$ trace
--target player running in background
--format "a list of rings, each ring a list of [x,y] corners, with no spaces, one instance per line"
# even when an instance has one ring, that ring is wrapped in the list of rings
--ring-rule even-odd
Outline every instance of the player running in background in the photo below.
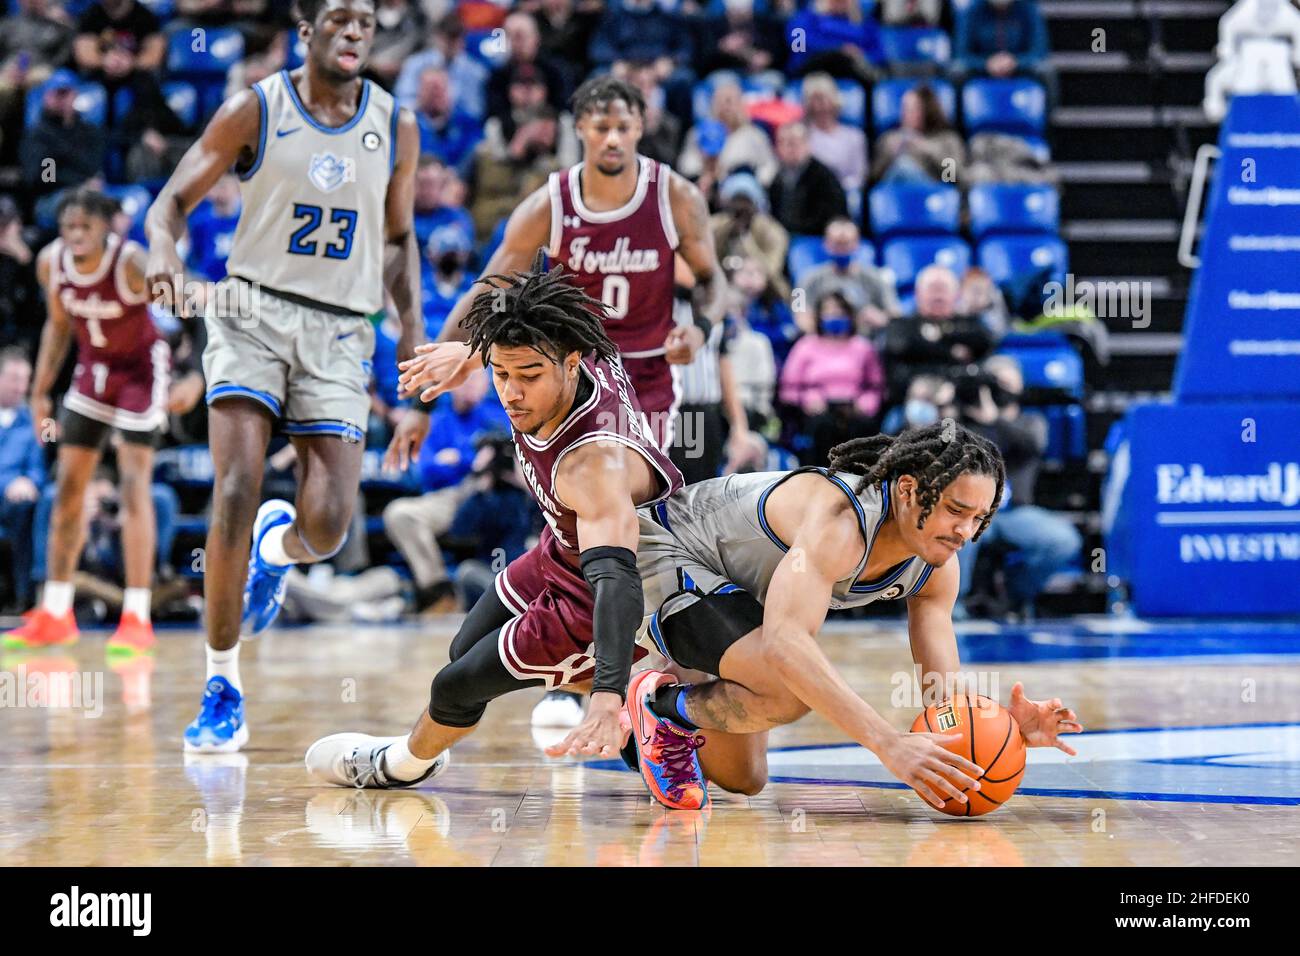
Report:
[[[992,443],[950,420],[891,436],[879,435],[850,441],[832,449],[830,467],[730,476],[697,483],[641,515],[639,558],[653,642],[676,665],[679,675],[650,670],[634,675],[627,694],[635,744],[665,733],[702,734],[701,777],[732,791],[755,794],[767,783],[767,731],[814,711],[878,756],[887,769],[938,807],[950,796],[965,802],[960,789],[983,771],[941,746],[942,735],[897,732],[841,676],[815,641],[829,610],[904,598],[911,646],[924,692],[936,702],[950,696],[961,669],[951,615],[960,582],[957,552],[986,529],[1001,500],[1005,478],[1002,457]],[[1074,755],[1057,734],[1082,732],[1077,716],[1058,701],[1031,702],[1016,683],[1008,707],[1030,746],[1053,746]],[[651,792],[667,806],[693,806],[662,795],[657,761],[641,754],[641,770]]]
[[[563,279],[559,266],[543,273],[540,252],[532,272],[479,280],[495,290],[477,299],[464,321],[472,350],[488,365],[509,418],[522,473],[547,522],[538,544],[496,576],[496,585],[470,610],[450,648],[451,661],[433,679],[429,704],[409,735],[387,738],[347,732],[320,739],[306,752],[306,767],[317,779],[343,786],[386,788],[411,786],[442,771],[451,745],[475,729],[489,701],[520,688],[570,686],[592,681],[585,720],[548,753],[614,756],[627,734],[619,721],[629,676],[644,609],[635,553],[638,535],[637,506],[656,504],[681,487],[681,475],[645,430],[636,397],[596,310],[603,307]],[[665,774],[695,767],[693,737],[667,728],[642,750],[644,759]],[[407,390],[423,388],[423,378],[407,375]]]
[[[110,231],[117,202],[86,187],[64,194],[58,205],[59,237],[38,253],[37,276],[46,293],[48,318],[41,337],[31,396],[32,419],[40,441],[53,438],[45,432],[53,411],[51,391],[75,336],[77,365],[58,420],[57,488],[48,541],[47,577],[40,604],[22,626],[4,635],[4,646],[33,648],[76,643],[79,633],[73,612],[74,576],[85,544],[85,491],[97,468],[109,433],[116,430],[121,438],[115,450],[120,489],[126,591],[119,625],[106,646],[110,654],[148,652],[156,644],[151,621],[151,584],[156,555],[156,525],[151,490],[155,444],[166,422],[171,353],[149,314],[144,249]]]
[[[207,305],[204,362],[215,489],[204,566],[208,678],[199,714],[183,733],[186,751],[235,752],[249,739],[238,660],[240,632],[252,637],[270,625],[282,606],[288,567],[328,559],[342,547],[357,496],[368,412],[374,330],[368,318],[391,297],[402,325],[397,356],[407,358],[424,338],[412,210],[419,135],[416,122],[386,91],[361,76],[376,33],[373,0],[299,0],[298,36],[307,44],[304,66],[268,77],[225,102],[183,158],[146,218],[151,290],[170,289],[183,270],[176,248],[188,215],[232,165],[241,179],[241,210],[224,281]],[[298,454],[297,504],[272,499],[259,507],[267,444],[279,419]],[[428,414],[415,408],[399,422],[385,465],[405,468],[428,432]]]

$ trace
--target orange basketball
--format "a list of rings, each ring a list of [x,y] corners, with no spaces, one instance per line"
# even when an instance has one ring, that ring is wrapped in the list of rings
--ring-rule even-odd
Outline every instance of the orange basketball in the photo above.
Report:
[[[962,739],[946,745],[947,749],[964,757],[983,769],[984,773],[979,779],[981,790],[962,788],[969,801],[964,804],[950,797],[945,802],[941,812],[958,816],[980,816],[997,808],[1014,793],[1024,774],[1026,759],[1024,741],[1018,725],[1009,712],[995,701],[981,695],[960,694],[949,700],[926,708],[913,723],[911,732],[960,733]]]

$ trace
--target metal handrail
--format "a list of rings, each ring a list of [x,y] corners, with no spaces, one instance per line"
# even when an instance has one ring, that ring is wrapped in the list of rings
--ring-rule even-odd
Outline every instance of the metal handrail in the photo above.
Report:
[[[1208,175],[1209,161],[1221,157],[1221,151],[1216,144],[1206,143],[1199,148],[1196,154],[1180,236],[1177,257],[1180,264],[1189,269],[1198,269],[1201,263],[1200,257],[1192,253],[1204,190]]]

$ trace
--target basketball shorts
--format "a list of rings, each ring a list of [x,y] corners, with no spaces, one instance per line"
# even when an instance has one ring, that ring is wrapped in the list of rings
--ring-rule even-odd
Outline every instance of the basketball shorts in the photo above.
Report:
[[[731,645],[762,625],[763,608],[757,599],[685,548],[663,525],[662,505],[638,510],[640,525],[637,559],[643,587],[648,638],[659,652],[679,665],[717,675],[722,656]]]
[[[59,442],[65,445],[96,450],[102,450],[110,433],[114,430],[113,426],[102,421],[90,418],[65,406],[59,417]],[[118,428],[124,442],[134,445],[157,448],[163,432],[158,428],[148,431]]]
[[[673,444],[676,419],[680,402],[680,389],[674,368],[661,355],[647,358],[623,358],[623,364],[634,390],[653,439],[666,452]]]
[[[165,426],[167,421],[167,398],[170,381],[170,348],[165,340],[159,339],[148,346],[120,356],[79,355],[70,387],[64,396],[60,424],[61,440],[68,441],[69,434],[99,441],[113,428],[127,435],[138,433],[153,435]],[[102,430],[83,423],[99,423]],[[69,442],[81,445],[82,441]],[[68,413],[75,413],[79,420]]]
[[[521,681],[542,679],[548,689],[589,680],[594,676],[593,629],[594,594],[580,570],[569,564],[549,527],[544,529],[536,546],[509,564],[495,579],[497,597],[515,616],[501,627],[498,639],[499,656],[507,671]],[[634,661],[648,654],[643,646],[635,648]]]
[[[208,405],[236,396],[260,402],[277,418],[282,418],[286,435],[335,435],[350,441],[363,442],[370,409],[369,387],[375,341],[375,329],[367,317],[332,313],[280,297],[233,276],[221,282],[204,316],[209,340],[203,356]]]

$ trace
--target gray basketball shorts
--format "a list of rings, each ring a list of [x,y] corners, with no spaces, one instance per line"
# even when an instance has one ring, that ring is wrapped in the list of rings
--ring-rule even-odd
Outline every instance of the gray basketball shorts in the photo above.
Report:
[[[208,405],[236,396],[260,402],[277,418],[283,418],[283,431],[290,435],[336,435],[350,441],[363,441],[370,410],[369,390],[376,331],[367,317],[337,315],[278,297],[235,277],[220,282],[217,295],[209,302],[205,318],[208,340],[203,359]]]

